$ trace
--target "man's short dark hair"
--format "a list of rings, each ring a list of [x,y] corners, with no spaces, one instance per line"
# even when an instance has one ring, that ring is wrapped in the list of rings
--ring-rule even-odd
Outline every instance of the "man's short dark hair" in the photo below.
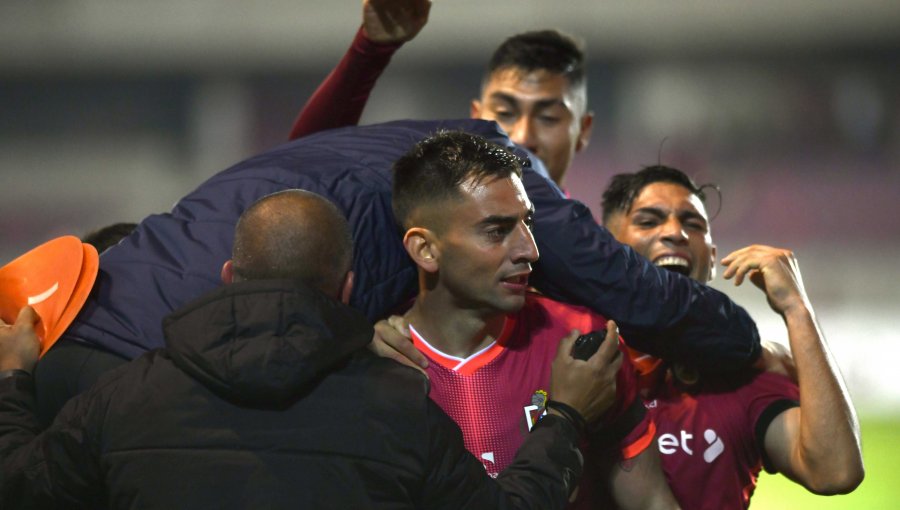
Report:
[[[681,170],[662,165],[647,166],[635,173],[616,174],[611,180],[609,185],[603,194],[601,205],[602,205],[603,222],[607,223],[616,213],[627,213],[631,208],[635,199],[647,185],[658,182],[665,182],[680,185],[705,202],[706,197],[702,188],[697,186],[695,182]]]
[[[460,185],[472,179],[476,183],[486,179],[505,178],[514,175],[522,177],[522,162],[517,156],[507,149],[476,135],[457,131],[440,133],[419,142],[394,164],[393,194],[392,205],[396,220],[401,227],[408,228],[407,223],[413,210],[421,204],[435,203],[460,196]]]
[[[100,254],[110,247],[115,245],[123,238],[127,236],[137,227],[137,223],[129,223],[124,222],[120,223],[115,223],[88,233],[81,238],[82,242],[89,244],[95,247]]]
[[[556,30],[543,30],[522,33],[508,38],[496,49],[490,61],[483,83],[487,83],[493,73],[505,69],[517,69],[524,72],[545,71],[566,76],[572,88],[582,85],[585,79],[584,61],[585,57],[583,44],[568,35]]]

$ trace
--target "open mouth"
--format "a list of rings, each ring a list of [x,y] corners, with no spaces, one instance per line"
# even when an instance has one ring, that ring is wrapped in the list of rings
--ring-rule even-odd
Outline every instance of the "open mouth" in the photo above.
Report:
[[[654,261],[654,264],[659,267],[687,276],[690,274],[690,263],[687,259],[677,256],[662,256]]]
[[[528,273],[525,273],[507,277],[500,280],[507,289],[513,290],[517,292],[523,292],[528,289]]]
[[[527,274],[522,274],[508,277],[502,279],[503,282],[509,284],[527,286],[528,284],[529,275]]]

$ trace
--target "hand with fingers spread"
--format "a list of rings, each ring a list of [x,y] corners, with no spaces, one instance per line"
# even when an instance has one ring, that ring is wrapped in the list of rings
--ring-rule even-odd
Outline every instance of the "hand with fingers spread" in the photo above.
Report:
[[[431,4],[430,0],[363,0],[363,29],[367,38],[373,42],[381,44],[394,44],[409,41],[415,37],[427,22]]]
[[[784,315],[787,311],[799,307],[808,308],[808,299],[804,288],[798,263],[792,251],[763,245],[752,245],[732,252],[721,261],[726,268],[723,275],[725,279],[734,279],[734,285],[741,285],[746,277],[765,293],[769,304],[775,312]]]
[[[614,321],[608,321],[606,338],[595,353],[587,360],[577,360],[571,356],[571,350],[580,332],[576,330],[572,332],[561,341],[552,365],[550,389],[550,399],[567,405],[578,411],[588,424],[595,422],[614,403],[616,396],[616,375],[622,363],[622,357],[618,347],[618,330]]]
[[[0,319],[0,370],[12,370],[17,369],[31,372],[36,364],[40,350],[40,343],[33,326],[40,320],[32,307],[28,306],[21,309],[14,324],[7,324]]]
[[[424,369],[428,366],[427,358],[415,347],[410,337],[408,320],[401,316],[391,316],[386,320],[382,320],[376,323],[374,327],[375,331],[372,342],[368,346],[370,350],[379,356],[391,359],[399,363],[409,366],[427,374]]]

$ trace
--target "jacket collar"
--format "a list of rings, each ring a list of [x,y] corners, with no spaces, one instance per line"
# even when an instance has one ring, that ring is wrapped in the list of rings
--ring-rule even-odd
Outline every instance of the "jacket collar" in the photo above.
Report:
[[[305,285],[290,281],[272,280],[258,280],[227,285],[189,304],[165,318],[163,324],[167,347],[176,365],[219,395],[242,404],[265,407],[288,404],[301,391],[372,340],[373,328],[361,313]]]

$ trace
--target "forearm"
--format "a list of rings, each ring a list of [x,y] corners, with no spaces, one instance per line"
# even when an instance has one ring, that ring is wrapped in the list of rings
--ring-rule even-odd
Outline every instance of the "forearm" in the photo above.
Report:
[[[292,140],[323,130],[354,125],[358,123],[369,96],[377,80],[388,64],[393,54],[402,44],[377,44],[367,39],[361,28],[357,33],[350,48],[338,65],[326,78],[310,98],[297,117],[288,138]]]
[[[2,459],[2,475],[0,475],[0,507],[5,508],[11,503],[20,504],[33,501],[35,492],[40,492],[36,487],[48,487],[48,483],[41,483],[26,476],[26,472],[32,475],[39,474],[45,471],[28,469],[32,465],[29,461],[30,454],[34,449],[28,447],[40,431],[34,409],[33,385],[29,375],[16,375],[0,380],[0,459]]]
[[[689,362],[709,371],[728,371],[748,365],[760,354],[759,336],[754,323],[747,313],[722,293],[686,278],[656,267],[632,250],[618,243],[607,230],[596,224],[589,209],[577,201],[567,200],[534,172],[530,171],[523,176],[527,191],[535,206],[535,237],[541,254],[532,281],[537,288],[551,297],[588,306],[619,324],[622,336],[637,349],[669,360]]]
[[[618,462],[611,468],[610,479],[612,494],[618,508],[622,510],[672,510],[680,508],[669,487],[661,466],[658,449],[652,445],[634,458]]]
[[[83,427],[85,399],[79,398],[65,407],[60,416],[50,428],[41,431],[36,416],[32,381],[27,376],[0,380],[0,462],[2,469],[0,476],[0,508],[98,508],[104,506],[104,491],[97,454],[90,446],[94,438],[88,427]]]
[[[859,423],[848,392],[838,367],[816,321],[812,308],[805,303],[785,312],[784,317],[797,370],[800,392],[800,405],[798,438],[792,451],[793,465],[798,467],[797,474],[803,484],[815,492],[823,493],[848,492],[860,484],[864,472],[860,443]]]
[[[433,434],[430,443],[428,474],[424,483],[421,505],[432,510],[442,509],[487,508],[517,510],[564,509],[569,495],[580,479],[582,468],[582,457],[577,447],[578,435],[574,427],[564,417],[548,416],[532,429],[513,461],[495,480],[488,476],[481,462],[465,449],[460,430],[443,412],[430,413]]]
[[[564,508],[567,500],[578,483],[582,472],[582,456],[577,447],[578,435],[573,424],[565,418],[558,416],[546,416],[545,422],[535,427],[519,449],[513,463],[500,473],[497,481],[506,494],[506,499],[513,504],[508,508]]]

